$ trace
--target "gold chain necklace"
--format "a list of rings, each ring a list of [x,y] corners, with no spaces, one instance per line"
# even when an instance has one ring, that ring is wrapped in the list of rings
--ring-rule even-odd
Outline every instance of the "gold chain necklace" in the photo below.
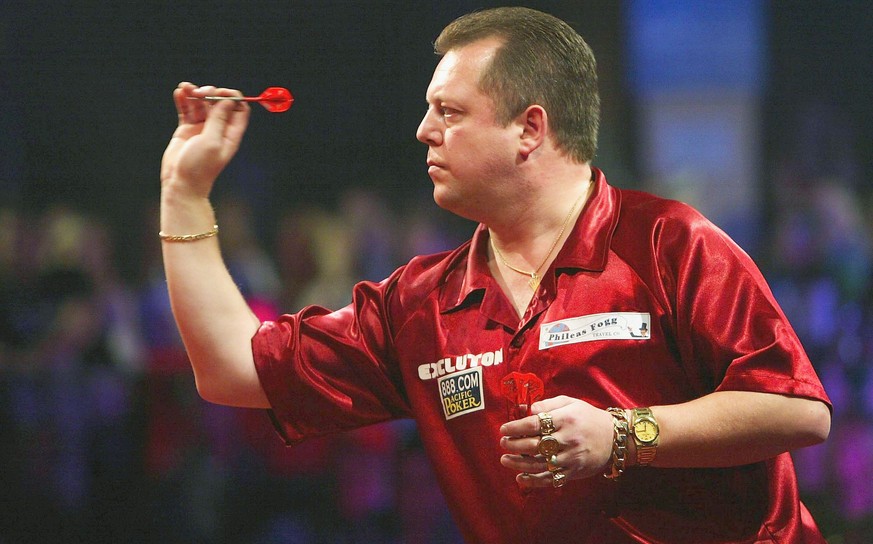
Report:
[[[496,254],[505,266],[511,270],[520,274],[531,277],[527,284],[534,291],[536,291],[542,279],[539,275],[540,271],[548,260],[558,243],[561,239],[577,206],[588,191],[587,190],[582,192],[574,203],[564,221],[558,234],[544,258],[535,271],[529,272],[515,267],[508,263],[501,252],[494,243],[492,237],[489,237],[490,244]]]

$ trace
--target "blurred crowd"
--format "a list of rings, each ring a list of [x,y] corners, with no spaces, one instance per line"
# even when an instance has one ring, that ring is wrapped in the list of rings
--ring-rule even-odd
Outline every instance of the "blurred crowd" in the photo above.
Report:
[[[0,209],[0,544],[25,542],[300,543],[446,543],[459,541],[411,422],[395,422],[285,448],[263,411],[225,408],[200,401],[171,313],[161,266],[156,212],[132,279],[121,274],[114,233],[104,221],[75,209],[58,206],[35,213],[13,208]],[[810,354],[835,404],[833,432],[826,444],[795,453],[804,498],[833,543],[858,543],[873,530],[873,294],[873,223],[864,211],[870,196],[844,178],[797,179],[788,167],[776,179],[770,224],[757,259]],[[382,279],[411,256],[454,247],[472,232],[472,226],[447,223],[433,214],[433,205],[393,207],[378,194],[359,189],[344,193],[330,209],[315,207],[289,210],[276,221],[267,236],[255,230],[257,212],[242,198],[226,197],[216,203],[221,242],[229,269],[257,314],[265,320],[313,302],[334,308],[347,304],[352,284],[360,279]]]
[[[10,208],[0,209],[0,542],[110,542],[177,543],[457,542],[458,538],[410,422],[394,422],[286,448],[274,432],[265,411],[232,409],[209,404],[198,397],[188,361],[173,321],[161,265],[155,212],[134,280],[122,277],[111,229],[102,220],[62,205],[36,214]],[[425,214],[394,215],[388,204],[370,193],[350,191],[334,210],[302,209],[285,214],[277,223],[269,246],[254,234],[252,210],[244,200],[228,197],[216,205],[227,264],[256,313],[264,319],[275,318],[280,310],[316,302],[336,309],[347,303],[356,279],[382,279],[413,254],[437,251],[460,243]]]
[[[820,162],[815,166],[802,159],[779,165],[773,183],[772,215],[767,236],[762,242],[761,262],[775,295],[800,337],[834,405],[834,415],[830,437],[824,444],[793,453],[804,499],[834,544],[869,542],[873,529],[873,359],[873,214],[873,193],[854,168],[819,145],[819,141],[807,143],[817,149],[804,156]]]

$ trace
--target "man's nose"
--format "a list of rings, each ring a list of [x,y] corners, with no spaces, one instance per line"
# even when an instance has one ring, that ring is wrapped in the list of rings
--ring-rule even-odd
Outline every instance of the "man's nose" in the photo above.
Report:
[[[434,118],[433,111],[429,108],[425,114],[418,127],[416,134],[418,140],[430,146],[437,146],[441,144],[442,140],[442,135]]]

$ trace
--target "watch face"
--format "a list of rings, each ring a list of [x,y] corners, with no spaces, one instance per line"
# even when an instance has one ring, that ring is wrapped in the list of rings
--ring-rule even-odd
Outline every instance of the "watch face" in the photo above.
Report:
[[[634,426],[634,434],[641,442],[652,442],[658,437],[658,429],[651,421],[645,420],[640,420]]]

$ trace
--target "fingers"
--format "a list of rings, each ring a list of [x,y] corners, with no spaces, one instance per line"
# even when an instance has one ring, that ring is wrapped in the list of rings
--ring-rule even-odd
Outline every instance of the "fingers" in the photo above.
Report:
[[[501,430],[512,431],[517,429],[526,434],[522,436],[502,436],[501,447],[509,453],[502,455],[500,461],[503,466],[520,473],[516,478],[517,483],[522,487],[562,486],[567,478],[573,471],[566,472],[565,463],[571,463],[571,454],[561,452],[566,448],[560,438],[560,430],[545,428],[541,418],[545,413],[529,417],[504,425]],[[545,419],[554,421],[554,415],[550,413]]]
[[[500,461],[502,465],[519,473],[517,480],[520,485],[526,487],[560,487],[568,480],[588,477],[597,473],[608,459],[612,428],[609,414],[584,401],[564,396],[559,396],[534,403],[531,408],[535,415],[508,422],[501,426],[500,446],[505,452]]]
[[[500,429],[501,434],[508,437],[521,437],[538,436],[540,433],[540,424],[538,416],[534,415],[503,424]]]
[[[251,111],[249,104],[245,102],[229,101],[220,101],[216,106],[214,118],[216,120],[214,129],[211,125],[213,116],[208,119],[204,131],[208,133],[215,129],[216,135],[221,134],[228,141],[232,142],[234,147],[238,147],[240,142],[247,127]],[[243,96],[239,90],[221,89],[216,89],[217,96]]]
[[[224,137],[228,125],[233,117],[235,111],[241,106],[246,106],[240,102],[224,101],[217,101],[212,105],[208,106],[210,110],[205,122],[203,133],[206,137],[219,139]],[[215,89],[210,96],[242,96],[239,92],[233,92],[227,89]]]
[[[560,455],[553,460],[554,464],[550,466],[544,459],[527,456],[505,455],[501,457],[501,464],[505,467],[517,472],[516,481],[521,488],[555,487],[555,481],[556,477],[562,480],[568,479],[570,473],[563,467]],[[556,476],[557,472],[561,475]]]
[[[201,100],[205,97],[219,96],[236,97],[242,96],[241,92],[237,90],[212,86],[197,86],[189,82],[181,82],[174,91],[173,96],[179,118],[179,125],[204,123],[213,118],[217,121],[210,130],[214,131],[212,136],[223,135],[226,128],[230,121],[239,122],[234,116],[239,116],[247,120],[250,108],[245,102],[225,100]]]
[[[560,396],[554,397],[536,402],[531,405],[531,409],[533,413],[549,412],[557,410],[577,401],[577,399],[562,395]]]
[[[199,88],[190,82],[181,82],[174,91],[173,95],[175,104],[179,118],[179,125],[191,124],[195,124],[203,121],[206,116],[206,108],[207,104],[201,100],[191,100],[191,98],[199,96],[205,96],[205,93],[199,92]]]
[[[188,185],[196,188],[198,192],[207,194],[217,176],[229,162],[238,149],[247,126],[250,109],[247,103],[234,100],[205,100],[206,97],[240,97],[241,93],[236,90],[211,86],[197,86],[189,82],[181,82],[173,92],[174,101],[179,117],[179,123],[163,156],[160,178],[165,182],[174,179],[184,179]]]
[[[560,409],[578,401],[577,400],[566,396],[560,396],[552,398],[543,400],[535,403],[531,406],[531,410],[535,415],[530,416],[504,424],[501,428],[501,433],[505,436],[537,436],[541,434],[540,421],[538,414],[549,411],[556,429],[560,429]]]
[[[500,445],[506,452],[518,454],[533,455],[537,454],[537,448],[540,438],[539,436],[527,437],[522,437],[505,436],[501,438]]]
[[[564,470],[564,466],[561,461],[566,457],[560,453],[553,456],[548,463],[543,456],[518,455],[510,454],[503,454],[500,459],[501,465],[507,468],[518,472],[536,474],[534,473],[548,472],[552,469],[559,470]]]
[[[204,125],[203,134],[205,138],[218,142],[222,142],[222,147],[229,153],[235,152],[239,144],[248,122],[250,111],[249,105],[243,102],[224,100],[216,102],[209,107],[209,112]],[[218,96],[241,97],[242,93],[236,90],[221,88],[211,90],[209,96]]]
[[[556,478],[564,479],[565,477],[562,472],[558,475],[550,472],[543,472],[539,473],[522,473],[516,476],[516,481],[522,489],[539,488],[546,488],[561,487],[561,485],[556,485],[555,482]]]

